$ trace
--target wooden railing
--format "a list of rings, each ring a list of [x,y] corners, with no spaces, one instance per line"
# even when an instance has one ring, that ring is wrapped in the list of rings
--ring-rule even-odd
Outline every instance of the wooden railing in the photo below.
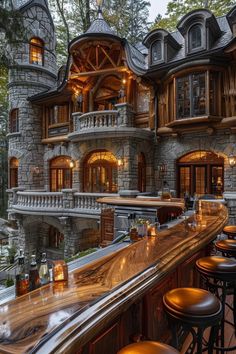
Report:
[[[36,212],[43,213],[41,212],[49,211],[53,213],[82,213],[86,214],[89,213],[100,214],[100,212],[103,204],[97,203],[97,199],[102,197],[111,196],[117,196],[117,194],[101,193],[79,193],[72,189],[65,189],[60,192],[26,191],[20,191],[16,189],[8,190],[9,200],[9,210],[14,210],[23,211],[27,213]]]

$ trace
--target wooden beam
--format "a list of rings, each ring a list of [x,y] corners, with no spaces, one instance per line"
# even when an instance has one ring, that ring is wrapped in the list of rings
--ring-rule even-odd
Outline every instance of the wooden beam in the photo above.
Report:
[[[101,49],[105,55],[111,63],[113,66],[113,67],[117,67],[117,66],[112,59],[107,53],[103,47],[101,47]]]
[[[120,66],[120,67],[105,69],[94,71],[87,72],[83,72],[76,74],[71,75],[71,77],[69,78],[73,79],[78,77],[89,76],[96,76],[102,74],[113,73],[122,71],[123,72],[127,71],[127,68],[124,66]]]

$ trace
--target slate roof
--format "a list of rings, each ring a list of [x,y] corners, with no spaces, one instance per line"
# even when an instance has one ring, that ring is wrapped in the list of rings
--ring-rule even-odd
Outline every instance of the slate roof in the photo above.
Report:
[[[104,19],[101,11],[98,12],[98,17],[94,20],[88,29],[85,33],[92,33],[96,34],[100,33],[101,34],[105,34],[116,35],[114,31],[112,30],[108,24]]]

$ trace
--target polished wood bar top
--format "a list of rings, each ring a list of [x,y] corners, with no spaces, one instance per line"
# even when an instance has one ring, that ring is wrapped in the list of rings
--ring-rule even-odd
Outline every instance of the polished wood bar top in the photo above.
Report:
[[[103,197],[105,198],[101,198],[97,199],[97,202],[110,205],[116,205],[120,206],[120,205],[124,206],[151,207],[153,208],[167,206],[179,207],[183,209],[184,209],[184,200],[179,198],[174,198],[170,199],[162,200],[159,198],[134,198],[114,197]]]
[[[121,250],[106,256],[70,273],[68,283],[52,283],[0,306],[0,353],[10,354],[33,353],[45,354],[54,353],[78,353],[80,348],[108,321],[129,306],[154,284],[161,280],[179,264],[210,242],[223,228],[227,221],[228,215],[227,210],[222,204],[205,202],[201,202],[200,214],[196,216],[197,224],[193,223],[192,217],[183,221],[171,228],[161,232],[155,237],[145,237],[141,240]]]

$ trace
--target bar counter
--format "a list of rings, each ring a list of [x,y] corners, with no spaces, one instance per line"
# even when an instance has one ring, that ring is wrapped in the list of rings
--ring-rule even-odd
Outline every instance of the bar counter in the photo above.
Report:
[[[145,237],[141,240],[70,273],[68,283],[52,283],[30,293],[9,302],[0,307],[0,354],[36,353],[45,354],[53,353],[102,354],[115,354],[119,348],[127,344],[131,335],[140,333],[151,339],[163,338],[163,330],[164,322],[161,310],[161,294],[171,287],[191,285],[195,284],[195,278],[189,273],[195,262],[195,258],[204,253],[207,246],[223,228],[227,221],[228,215],[226,207],[218,203],[202,201],[200,211],[196,218],[198,225],[192,224],[193,217],[182,221],[173,227],[160,232],[157,237]]]

